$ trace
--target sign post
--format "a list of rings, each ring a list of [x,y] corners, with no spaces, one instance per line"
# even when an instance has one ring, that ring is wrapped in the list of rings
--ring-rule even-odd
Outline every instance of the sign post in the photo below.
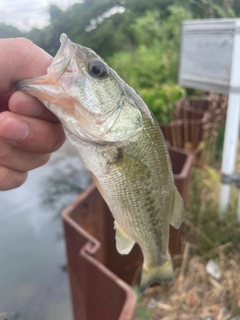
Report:
[[[229,94],[228,107],[224,139],[223,156],[221,170],[222,174],[219,201],[219,216],[223,217],[228,207],[230,196],[230,186],[234,181],[240,188],[240,174],[234,174],[235,167],[239,133],[240,113],[240,19],[218,19],[214,20],[205,20],[185,21],[182,26],[181,52],[180,57],[179,78],[179,82],[182,86],[220,93]],[[237,218],[240,224],[240,191],[239,194],[239,200]]]

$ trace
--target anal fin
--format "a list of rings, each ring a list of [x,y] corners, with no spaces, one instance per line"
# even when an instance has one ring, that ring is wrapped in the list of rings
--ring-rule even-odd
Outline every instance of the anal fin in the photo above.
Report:
[[[179,228],[181,224],[184,219],[184,207],[182,198],[179,193],[175,186],[174,200],[173,209],[171,218],[170,222],[171,226],[172,226],[177,229]]]
[[[116,241],[116,245],[117,251],[121,254],[129,254],[132,249],[135,243],[132,239],[129,238],[119,226],[115,221],[116,234],[115,235]]]

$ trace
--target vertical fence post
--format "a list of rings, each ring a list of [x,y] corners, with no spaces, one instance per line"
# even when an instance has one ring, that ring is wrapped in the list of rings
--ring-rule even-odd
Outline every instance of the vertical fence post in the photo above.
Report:
[[[219,214],[219,217],[223,217],[228,207],[230,196],[231,175],[234,173],[235,167],[239,133],[240,107],[240,22],[236,20],[235,29],[235,34],[234,39],[231,72],[230,83],[229,90],[230,88],[226,123],[224,139],[223,154],[221,170],[222,176],[222,183],[220,189],[219,202],[219,206],[218,210]]]

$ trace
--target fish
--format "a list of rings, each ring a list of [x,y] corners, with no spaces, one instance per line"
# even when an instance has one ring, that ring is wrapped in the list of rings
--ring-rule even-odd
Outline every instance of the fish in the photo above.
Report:
[[[92,49],[76,44],[69,39],[66,34],[62,34],[60,38],[61,46],[48,69],[46,75],[38,77],[18,80],[15,84],[16,89],[36,97],[60,120],[68,140],[77,150],[81,159],[107,204],[114,218],[115,237],[117,251],[121,254],[129,254],[135,243],[139,245],[143,254],[143,264],[141,273],[140,290],[144,291],[151,283],[167,283],[173,279],[173,268],[171,256],[169,252],[169,227],[179,228],[184,218],[184,207],[182,199],[175,185],[167,145],[158,124],[150,110],[135,90],[131,87],[99,56]]]

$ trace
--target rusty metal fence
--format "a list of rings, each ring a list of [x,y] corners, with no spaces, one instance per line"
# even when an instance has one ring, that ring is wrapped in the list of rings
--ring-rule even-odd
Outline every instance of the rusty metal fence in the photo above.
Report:
[[[119,255],[115,246],[115,237],[113,225],[113,218],[107,206],[95,186],[92,185],[71,204],[63,211],[63,220],[64,224],[68,265],[74,320],[133,320],[136,306],[136,297],[130,285],[138,283],[142,261],[142,254],[137,244],[129,255]],[[169,151],[172,163],[174,175],[176,185],[185,202],[187,201],[187,195],[189,176],[192,160],[192,156],[184,151],[174,147],[169,147]],[[170,227],[170,250],[171,254],[178,254],[181,250],[181,245],[182,227],[178,231]]]

